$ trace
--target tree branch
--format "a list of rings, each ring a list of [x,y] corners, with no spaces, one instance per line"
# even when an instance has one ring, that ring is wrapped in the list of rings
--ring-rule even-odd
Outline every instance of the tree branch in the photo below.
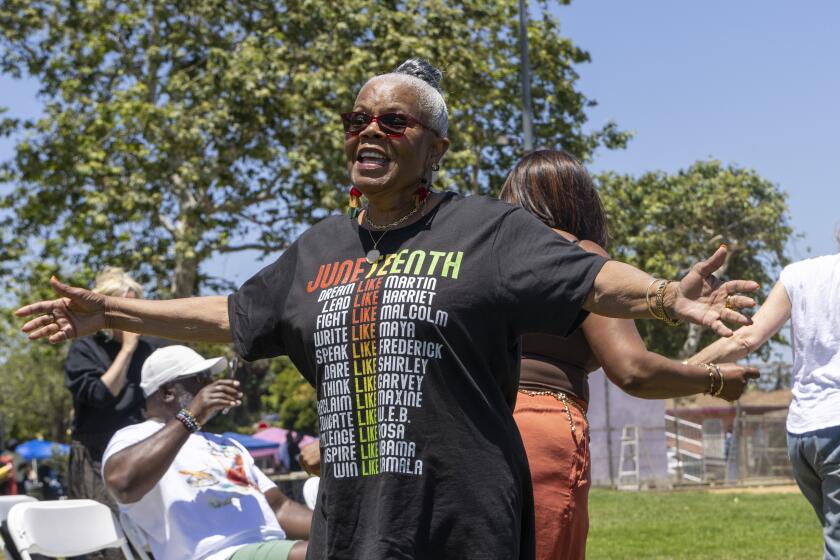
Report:
[[[279,251],[288,248],[288,243],[280,246],[275,246],[258,243],[247,243],[240,245],[229,245],[218,249],[218,253],[229,253],[247,250],[257,250],[267,252]]]
[[[158,218],[163,228],[168,232],[174,237],[176,233],[176,227],[169,218],[169,217],[164,214],[159,214]]]
[[[147,102],[151,105],[155,105],[157,100],[159,60],[157,60],[159,53],[155,52],[153,56],[149,56],[147,51]],[[153,2],[151,8],[151,28],[150,47],[154,47],[158,48],[160,45],[160,35],[157,2]]]

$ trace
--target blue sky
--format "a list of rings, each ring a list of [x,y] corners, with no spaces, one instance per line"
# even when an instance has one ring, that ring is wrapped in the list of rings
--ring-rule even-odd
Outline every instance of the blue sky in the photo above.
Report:
[[[788,192],[792,224],[805,237],[790,244],[789,253],[795,259],[838,251],[833,235],[840,223],[840,139],[836,130],[840,122],[840,35],[835,27],[840,20],[840,3],[828,0],[797,2],[774,0],[706,0],[699,2],[664,0],[582,0],[554,10],[561,23],[561,32],[590,53],[593,62],[579,67],[579,89],[600,103],[589,115],[594,126],[613,118],[622,128],[636,132],[626,151],[598,151],[592,166],[595,171],[608,170],[635,174],[657,169],[673,172],[707,156],[753,169]]]
[[[561,22],[561,32],[592,55],[592,62],[577,68],[581,76],[578,88],[600,104],[589,112],[593,128],[611,119],[636,135],[625,151],[597,151],[592,169],[638,174],[648,170],[676,171],[699,159],[711,157],[753,169],[788,192],[793,227],[805,237],[791,243],[789,254],[795,259],[836,252],[833,233],[840,224],[840,141],[836,130],[840,121],[840,36],[834,27],[840,19],[840,1],[812,0],[808,2],[705,0],[701,3],[666,0],[581,0],[553,11]],[[40,110],[33,82],[0,77],[0,106],[7,106],[13,116],[33,116]],[[221,256],[207,265],[207,271],[240,283],[263,266],[252,254]],[[0,160],[11,156],[11,143],[0,140]]]

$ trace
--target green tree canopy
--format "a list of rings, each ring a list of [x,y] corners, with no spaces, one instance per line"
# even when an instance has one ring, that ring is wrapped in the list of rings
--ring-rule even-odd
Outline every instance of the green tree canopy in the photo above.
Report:
[[[637,177],[609,173],[596,178],[608,217],[612,244],[609,250],[613,257],[663,278],[679,278],[697,261],[708,257],[723,243],[728,244],[729,254],[725,268],[720,274],[732,279],[752,279],[760,283],[765,295],[776,281],[780,267],[787,263],[785,246],[792,233],[787,212],[786,194],[775,185],[751,170],[730,166],[713,160],[699,162],[674,174],[650,172]],[[695,326],[669,327],[657,321],[638,321],[639,329],[650,349],[668,356],[688,357],[713,340],[714,335]],[[765,358],[770,349],[766,347],[761,350]]]
[[[254,248],[265,253],[280,251],[303,226],[344,204],[347,181],[338,113],[351,106],[357,89],[372,75],[390,70],[407,57],[423,56],[443,67],[451,115],[452,146],[439,181],[444,187],[477,193],[494,191],[521,152],[516,2],[504,1],[405,0],[399,1],[347,0],[343,2],[254,0],[193,2],[181,0],[1,0],[0,5],[0,67],[4,72],[37,78],[45,112],[39,120],[19,122],[7,118],[1,130],[23,131],[13,159],[3,167],[5,179],[15,187],[0,203],[7,211],[0,227],[0,258],[9,270],[18,261],[31,257],[86,266],[121,265],[177,297],[196,293],[200,287],[223,287],[200,274],[200,264],[215,254]],[[620,147],[628,137],[613,124],[585,133],[586,109],[594,103],[576,89],[575,65],[590,60],[587,53],[559,34],[559,22],[547,16],[532,19],[528,30],[534,73],[532,87],[537,138],[545,145],[561,145],[586,160],[598,146]],[[547,15],[548,1],[540,0],[533,5]]]
[[[309,434],[319,434],[318,418],[316,412],[316,396],[315,391],[312,387],[300,374],[287,358],[283,357],[273,361],[268,387],[263,397],[264,409],[276,411],[279,416],[279,423],[284,428]]]
[[[39,436],[56,441],[64,441],[70,426],[73,400],[64,385],[63,367],[68,345],[31,344],[19,333],[20,321],[11,315],[12,309],[0,308],[0,389],[0,413],[5,436],[23,441]],[[48,277],[55,270],[41,264],[33,264],[30,269],[18,275],[9,295],[10,301],[22,301],[28,298],[44,299],[54,297],[48,286],[42,281],[33,284],[27,283],[26,278]],[[69,281],[79,279],[67,276]]]

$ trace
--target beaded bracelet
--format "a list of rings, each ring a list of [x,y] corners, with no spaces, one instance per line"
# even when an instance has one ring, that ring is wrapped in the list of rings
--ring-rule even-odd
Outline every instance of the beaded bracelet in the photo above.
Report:
[[[175,418],[179,420],[185,427],[190,433],[195,433],[201,430],[202,426],[191,413],[188,409],[183,408],[176,414]]]

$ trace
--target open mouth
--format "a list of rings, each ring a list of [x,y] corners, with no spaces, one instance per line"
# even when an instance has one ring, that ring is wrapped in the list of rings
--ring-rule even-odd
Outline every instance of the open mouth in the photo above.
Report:
[[[356,161],[364,167],[369,167],[373,168],[386,166],[391,160],[383,153],[379,151],[370,149],[363,149],[358,153]]]

